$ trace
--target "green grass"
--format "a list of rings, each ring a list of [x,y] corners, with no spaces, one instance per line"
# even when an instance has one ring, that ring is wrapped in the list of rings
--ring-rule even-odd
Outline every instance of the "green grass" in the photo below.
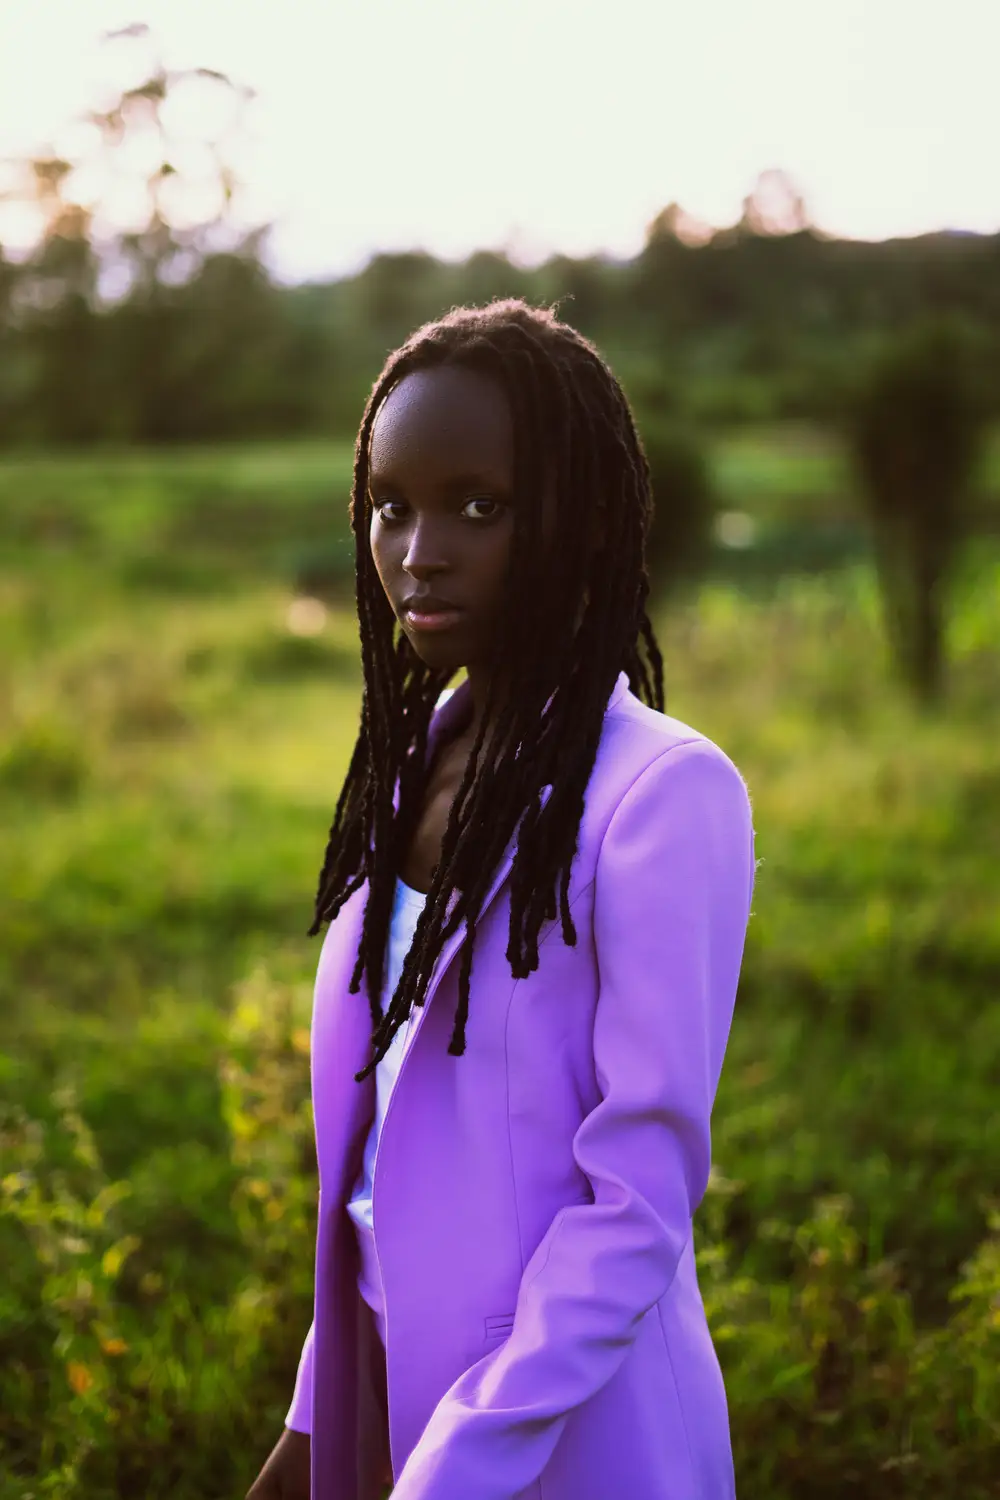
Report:
[[[336,522],[350,455],[316,447],[0,464],[0,821],[0,1163],[0,1493],[12,1500],[106,1500],[127,1493],[181,1500],[243,1494],[281,1428],[311,1301],[315,1187],[308,1094],[308,1019],[318,943],[304,936],[329,822],[356,732],[360,677],[352,607],[335,603],[316,638],[288,630],[295,549]],[[734,757],[751,786],[760,867],[735,1020],[714,1122],[712,1186],[695,1224],[701,1284],[728,1388],[740,1500],[838,1496],[988,1497],[1000,1454],[1000,1128],[995,1105],[1000,1066],[1000,881],[996,855],[1000,808],[1000,556],[986,539],[966,552],[949,628],[949,696],[941,712],[917,714],[894,686],[869,567],[777,580],[766,595],[746,595],[718,581],[659,617],[671,713],[710,734]]]

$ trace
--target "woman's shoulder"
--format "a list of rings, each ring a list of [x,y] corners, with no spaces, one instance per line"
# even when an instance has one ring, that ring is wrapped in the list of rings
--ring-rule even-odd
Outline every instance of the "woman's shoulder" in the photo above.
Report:
[[[723,769],[723,774],[734,776],[745,786],[745,778],[730,754],[707,734],[684,720],[652,708],[630,691],[606,716],[599,754],[604,761],[616,765],[626,788],[656,766],[661,774],[670,774],[674,769],[691,763],[716,765]]]
[[[604,731],[601,737],[601,752],[611,751],[641,769],[669,753],[677,760],[700,759],[719,760],[730,765],[737,774],[741,774],[732,757],[703,730],[672,714],[664,714],[645,703],[630,690],[604,717]]]

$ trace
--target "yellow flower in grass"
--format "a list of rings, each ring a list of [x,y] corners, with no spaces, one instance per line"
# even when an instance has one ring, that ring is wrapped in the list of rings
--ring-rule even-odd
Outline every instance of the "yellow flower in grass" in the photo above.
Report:
[[[94,1377],[88,1368],[80,1362],[70,1361],[67,1365],[67,1374],[69,1382],[75,1394],[84,1395],[90,1390],[94,1382]]]
[[[126,1352],[128,1348],[126,1341],[119,1336],[106,1337],[101,1339],[101,1347],[103,1352],[110,1356],[118,1356]]]

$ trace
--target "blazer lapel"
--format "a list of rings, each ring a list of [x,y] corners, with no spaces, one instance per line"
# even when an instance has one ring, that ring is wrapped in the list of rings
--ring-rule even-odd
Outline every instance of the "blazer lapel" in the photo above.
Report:
[[[467,920],[463,918],[456,929],[443,943],[425,990],[423,1010],[425,1011],[447,969],[461,947],[468,930]],[[497,864],[491,883],[484,897],[477,920],[477,925],[482,923],[486,913],[510,874],[516,852],[519,823]],[[548,784],[542,788],[541,801],[543,807],[552,793],[552,786]],[[415,1025],[419,1028],[420,1020],[419,1016]]]
[[[460,719],[464,712],[471,691],[467,678],[435,712],[428,727],[426,763],[429,763],[440,734]],[[424,1014],[445,973],[461,947],[467,933],[467,921],[463,918],[456,929],[443,944],[425,990],[423,1007],[417,1007]],[[477,921],[480,924],[510,874],[516,852],[517,840],[520,824],[520,820],[497,864],[492,880],[482,903]],[[626,672],[620,672],[607,704],[606,714],[618,703],[628,690],[628,677]],[[542,788],[541,803],[543,808],[552,792],[552,784],[547,784]],[[415,1031],[420,1029],[422,1014],[416,1018]]]
[[[425,765],[429,765],[439,740],[461,721],[466,713],[471,691],[467,677],[435,710],[428,727]],[[460,949],[467,933],[467,921],[463,918],[456,929],[443,943],[425,989],[423,1006],[417,1007],[418,1012],[414,1025],[414,1041],[432,997],[448,968]],[[490,885],[481,906],[478,921],[482,919],[510,873],[516,851],[517,833],[516,829],[498,862]],[[546,786],[542,793],[543,806],[551,792],[551,786]]]

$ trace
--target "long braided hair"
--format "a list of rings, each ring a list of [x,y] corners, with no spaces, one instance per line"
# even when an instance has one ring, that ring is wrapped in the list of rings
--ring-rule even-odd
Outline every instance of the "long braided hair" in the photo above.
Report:
[[[348,992],[357,993],[367,973],[374,1056],[355,1077],[360,1083],[376,1066],[414,1003],[420,1006],[442,945],[465,919],[457,1006],[449,1054],[464,1054],[476,921],[500,858],[517,829],[511,884],[508,959],[515,979],[537,969],[540,925],[560,914],[564,942],[576,945],[567,895],[586,789],[595,759],[608,699],[620,672],[626,670],[631,690],[664,712],[663,663],[645,605],[649,590],[644,551],[653,513],[648,465],[626,396],[594,344],[547,309],[510,297],[480,307],[458,307],[417,329],[387,360],[368,397],[356,443],[350,515],[356,550],[356,591],[364,680],[359,734],[330,830],[309,935],[315,935],[367,880],[369,885],[358,955]],[[376,572],[370,549],[369,446],[375,417],[388,392],[410,372],[448,364],[485,373],[499,383],[511,407],[514,438],[514,530],[496,656],[513,691],[500,698],[497,672],[491,679],[483,721],[445,828],[441,852],[394,995],[383,1017],[380,1001],[397,871],[421,812],[429,721],[452,672],[428,668],[402,631],[394,641],[396,618]],[[547,475],[555,475],[557,555],[544,550],[541,527],[542,491]],[[600,553],[588,545],[599,510],[607,523]]]

